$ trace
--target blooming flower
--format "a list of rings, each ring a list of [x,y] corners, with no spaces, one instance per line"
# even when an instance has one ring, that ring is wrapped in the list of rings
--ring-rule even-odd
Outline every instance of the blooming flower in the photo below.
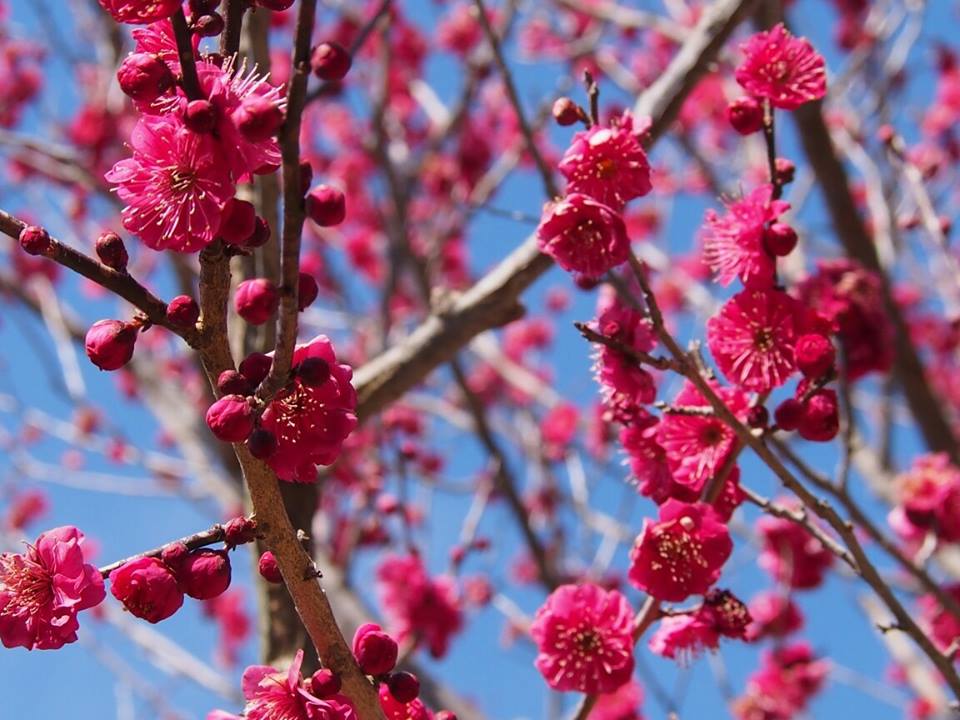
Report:
[[[628,577],[632,584],[659,600],[679,603],[691,595],[704,593],[718,580],[723,565],[732,552],[732,543],[728,531],[714,508],[703,503],[687,504],[670,498],[659,508],[659,521],[645,520],[644,526],[631,551]]]
[[[774,576],[777,582],[784,583],[795,589],[809,589],[817,587],[822,583],[824,574],[833,564],[833,554],[804,527],[787,519],[764,516],[757,521],[757,529],[762,539],[764,548],[759,558],[759,564]]]
[[[751,622],[746,631],[746,640],[753,642],[768,637],[782,638],[802,628],[804,619],[798,607],[789,596],[776,592],[767,591],[759,594],[749,603]]]
[[[767,718],[788,720],[803,712],[810,700],[821,688],[829,670],[827,662],[816,658],[808,645],[803,642],[780,647],[762,654],[760,669],[749,678],[747,685],[746,694],[733,703],[733,713],[738,720],[755,720],[759,718]]]
[[[99,0],[100,5],[118,22],[133,24],[148,24],[171,17],[180,8],[181,0]]]
[[[544,216],[537,230],[538,245],[541,250],[552,257],[565,270],[578,273],[590,278],[596,278],[627,260],[631,248],[623,221],[618,212],[606,205],[583,194],[574,193],[557,202],[549,203],[544,210]]]
[[[122,602],[125,608],[134,615],[151,623],[157,623],[173,615],[183,604],[184,595],[171,569],[160,559],[153,557],[140,557],[126,563],[110,573],[111,594]]]
[[[946,453],[936,453],[921,456],[915,459],[911,468],[897,476],[895,480],[898,500],[908,521],[917,528],[934,530],[939,538],[950,543],[960,541],[960,515],[957,511],[960,500],[960,470],[951,463]]]
[[[825,97],[826,89],[826,75],[824,58],[814,50],[808,39],[793,37],[781,23],[768,31],[756,33],[740,46],[746,58],[735,72],[736,80],[746,91],[757,97],[767,99],[775,107],[792,111],[807,102]]]
[[[629,681],[634,667],[632,631],[633,611],[625,597],[616,590],[606,591],[594,584],[564,585],[556,589],[538,610],[529,631],[539,651],[535,664],[551,688],[562,691],[573,690],[586,693],[611,693]]]
[[[421,700],[417,698],[405,703],[398,701],[390,692],[385,682],[379,686],[379,697],[381,708],[387,720],[430,720],[431,714]]]
[[[213,241],[220,223],[221,207],[234,195],[235,189],[228,170],[209,135],[201,135],[188,130],[172,116],[146,117],[139,121],[131,137],[133,156],[117,163],[105,176],[108,181],[115,184],[118,196],[127,204],[122,213],[122,221],[125,228],[138,236],[149,247],[155,250],[171,249],[186,252],[198,251]]]
[[[636,680],[632,679],[612,693],[600,694],[589,716],[590,720],[643,720],[641,712],[644,697],[643,688]]]
[[[58,649],[77,640],[78,612],[98,605],[105,597],[104,583],[98,570],[85,562],[81,545],[85,536],[75,526],[63,526],[42,533],[24,554],[0,553],[0,639],[5,647],[24,647],[28,649]]]
[[[630,112],[624,112],[622,116],[613,120],[609,126],[596,126],[575,134],[571,145],[565,153],[558,166],[559,170],[568,180],[567,192],[584,194],[616,210],[620,209],[631,199],[645,195],[651,191],[650,169],[646,154],[641,146]]]
[[[797,337],[802,308],[792,297],[777,289],[745,290],[734,296],[724,305],[719,314],[709,319],[707,323],[708,345],[719,367],[729,381],[746,390],[763,393],[781,385],[795,372],[794,344]]]
[[[355,413],[357,394],[351,383],[352,369],[347,365],[337,363],[334,349],[329,339],[321,335],[295,349],[292,362],[294,367],[308,358],[320,358],[328,363],[331,376],[323,383],[316,386],[305,385],[298,377],[275,397],[263,414],[260,427],[273,433],[277,440],[277,450],[266,460],[281,479],[312,483],[316,476],[315,465],[330,465],[338,457],[343,442],[358,424]]]
[[[430,578],[419,555],[404,556],[386,556],[377,569],[377,589],[385,613],[400,642],[415,638],[425,643],[431,655],[437,658],[443,657],[448,650],[451,638],[461,630],[463,621],[458,599],[452,579],[445,577]]]
[[[945,650],[960,638],[960,620],[948,609],[943,607],[933,594],[929,594],[921,597],[918,601],[921,625],[927,633],[941,650]],[[956,601],[960,603],[960,584],[955,584],[944,586],[943,591]]]
[[[666,412],[661,418],[656,437],[657,441],[665,450],[668,464],[676,482],[699,492],[710,478],[714,477],[721,469],[729,456],[735,441],[735,433],[723,422],[714,416]],[[748,410],[747,399],[740,390],[715,386],[715,391],[736,416],[743,420]],[[674,404],[684,408],[708,408],[709,404],[689,381],[678,394]]]
[[[663,618],[649,642],[650,651],[665,657],[685,660],[694,656],[704,649],[717,650],[721,638],[744,639],[746,630],[751,618],[746,606],[729,591],[716,589],[708,592],[702,605],[695,612]]]
[[[738,276],[747,287],[767,287],[772,285],[775,266],[775,260],[764,246],[763,238],[765,226],[772,222],[789,209],[789,203],[773,199],[773,186],[766,184],[757,188],[745,197],[728,203],[726,215],[719,215],[712,209],[707,209],[703,231],[703,260],[717,275],[717,281],[727,286]]]

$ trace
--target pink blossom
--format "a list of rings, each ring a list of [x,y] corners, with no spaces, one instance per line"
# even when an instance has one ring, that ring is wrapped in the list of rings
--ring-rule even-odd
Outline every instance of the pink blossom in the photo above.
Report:
[[[622,218],[616,210],[583,194],[573,193],[562,200],[546,205],[541,223],[537,230],[538,245],[541,250],[552,257],[565,270],[578,273],[590,278],[596,278],[627,260],[630,250],[630,245]]]
[[[751,619],[750,614],[745,605],[728,590],[711,590],[705,597],[703,604],[695,612],[663,618],[649,642],[650,651],[663,656],[685,661],[697,655],[703,650],[717,650],[721,637],[744,640],[746,629]]]
[[[81,545],[85,536],[74,526],[64,526],[42,533],[33,545],[28,545],[25,554],[0,553],[0,639],[5,647],[24,647],[28,649],[58,649],[77,640],[78,612],[97,606],[105,597],[104,583],[97,568],[85,562]]]
[[[634,678],[627,683],[623,685],[613,692],[600,694],[589,716],[590,720],[644,720],[641,711],[644,697],[643,688]]]
[[[721,216],[711,209],[707,211],[703,229],[703,260],[717,275],[717,281],[727,286],[738,276],[747,287],[770,287],[773,282],[775,260],[765,247],[763,240],[765,227],[789,209],[789,203],[773,199],[773,187],[768,184],[759,186],[744,198],[727,203],[727,213]]]
[[[540,652],[534,664],[554,690],[568,691],[573,690],[587,693],[612,692],[629,681],[634,667],[632,631],[633,611],[625,597],[616,590],[606,591],[594,584],[564,585],[555,590],[538,610],[529,631]]]
[[[348,365],[338,363],[332,343],[327,337],[320,335],[304,345],[298,345],[293,354],[294,367],[308,358],[319,358],[329,363],[330,377],[321,385],[309,386],[296,379],[269,404],[261,419],[262,428],[273,433],[277,440],[277,450],[266,460],[281,479],[312,483],[316,477],[315,465],[331,465],[340,453],[342,444],[358,424],[355,412],[357,400],[356,391],[351,384],[352,370]]]
[[[793,110],[807,102],[823,98],[826,93],[826,73],[824,58],[817,53],[807,39],[791,36],[782,23],[767,31],[756,33],[740,46],[746,58],[735,72],[736,80],[746,91],[757,97],[769,100],[774,107]]]
[[[130,137],[134,156],[117,163],[104,177],[116,187],[117,194],[126,204],[122,214],[123,226],[154,250],[171,249],[184,252],[198,251],[213,241],[220,223],[221,208],[234,194],[235,188],[228,171],[210,136],[197,134],[185,128],[173,116],[142,117]]]
[[[802,306],[790,296],[776,289],[745,290],[734,296],[723,307],[719,313],[707,322],[708,345],[718,365],[729,381],[746,390],[765,393],[783,384],[795,371],[794,346],[798,333],[798,325],[802,317]]]
[[[376,571],[377,588],[381,604],[388,619],[400,642],[410,639],[416,639],[424,643],[433,657],[443,657],[447,652],[451,639],[462,630],[463,621],[460,604],[453,581],[447,577],[430,577],[419,555],[402,556],[391,555],[384,558]]]
[[[584,194],[616,210],[621,209],[631,199],[645,195],[651,191],[650,169],[646,154],[641,145],[630,113],[625,111],[622,116],[613,120],[609,126],[598,126],[576,133],[570,146],[559,163],[559,169],[568,181],[567,193]]]
[[[180,0],[99,0],[100,5],[111,14],[114,20],[121,23],[138,24],[148,24],[171,17],[180,7]]]
[[[823,582],[824,573],[833,565],[833,554],[804,527],[784,518],[765,516],[758,520],[757,529],[762,539],[764,547],[759,559],[759,565],[771,573],[778,582],[785,583],[796,589],[809,589],[817,587]]]

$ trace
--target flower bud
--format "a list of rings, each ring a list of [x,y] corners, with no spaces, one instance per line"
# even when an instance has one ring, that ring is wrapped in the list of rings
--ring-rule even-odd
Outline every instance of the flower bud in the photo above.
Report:
[[[774,413],[774,417],[777,424],[780,428],[786,431],[791,431],[796,430],[800,423],[804,412],[804,408],[800,401],[793,398],[788,398],[778,405]]]
[[[183,605],[183,594],[176,579],[168,566],[155,557],[141,557],[126,563],[112,572],[109,577],[111,586],[111,592],[131,614],[155,624],[173,615]]]
[[[284,112],[274,101],[259,95],[251,95],[245,99],[241,105],[232,113],[232,120],[243,137],[250,142],[262,142],[274,136],[284,122]]]
[[[278,584],[282,583],[283,579],[274,554],[270,551],[265,551],[260,557],[258,563],[258,570],[260,575],[266,580],[271,583]]]
[[[315,301],[319,294],[319,286],[316,280],[311,274],[302,272],[299,274],[298,293],[298,308],[300,312],[308,307]]]
[[[316,671],[311,678],[310,683],[310,687],[313,695],[320,699],[324,699],[332,697],[336,695],[340,692],[342,685],[340,677],[330,669],[323,668]]]
[[[231,563],[226,551],[203,548],[190,553],[176,570],[177,577],[184,592],[193,599],[204,600],[211,599],[220,595],[229,587],[231,580]]]
[[[193,23],[193,32],[201,37],[213,37],[222,33],[225,27],[225,22],[223,18],[219,13],[213,12],[196,18]]]
[[[189,101],[184,111],[184,123],[188,129],[194,132],[203,134],[211,132],[216,125],[217,115],[216,109],[208,100],[202,99]]]
[[[117,78],[122,91],[134,100],[148,103],[152,102],[163,95],[174,85],[175,79],[172,72],[160,55],[152,53],[134,53],[127,56],[121,64],[117,72]]]
[[[790,254],[796,246],[798,241],[798,237],[796,231],[790,226],[784,223],[777,222],[772,224],[763,231],[763,242],[765,247],[772,255],[782,257]]]
[[[299,379],[305,386],[312,387],[318,387],[326,382],[330,378],[331,372],[330,367],[328,362],[322,358],[318,357],[308,357],[296,366],[296,374]]]
[[[252,432],[247,441],[247,446],[251,454],[256,458],[261,460],[265,460],[273,456],[277,448],[277,439],[273,432],[262,428],[258,428]]]
[[[391,672],[387,678],[386,682],[391,695],[399,702],[405,704],[413,701],[418,697],[420,689],[420,684],[418,679],[414,674],[404,671]]]
[[[191,297],[187,295],[181,295],[172,299],[167,306],[166,315],[168,321],[175,326],[186,328],[195,326],[200,317],[200,309],[196,301]]]
[[[255,385],[259,385],[267,376],[272,366],[273,361],[272,357],[263,353],[254,352],[249,354],[239,365],[239,370],[249,381]]]
[[[762,129],[764,116],[763,107],[757,99],[749,96],[745,96],[735,100],[728,105],[727,112],[728,120],[733,128],[740,134],[746,136],[754,133]]]
[[[256,230],[256,211],[253,203],[235,198],[231,198],[223,206],[218,234],[226,243],[239,246],[245,246]]]
[[[353,639],[353,653],[363,673],[372,676],[378,676],[390,672],[396,664],[398,656],[398,646],[395,640],[382,630],[378,624],[368,623],[359,627]]]
[[[256,535],[257,531],[256,522],[250,518],[242,516],[238,516],[230,520],[224,524],[224,542],[230,548],[249,543],[256,539]]]
[[[173,542],[163,547],[160,554],[160,560],[176,574],[180,567],[186,559],[190,552],[189,548],[182,542]]]
[[[244,281],[238,285],[234,299],[234,307],[238,314],[250,324],[259,325],[268,321],[277,310],[280,298],[276,286],[268,280],[262,278]]]
[[[250,403],[244,396],[233,394],[222,397],[211,405],[206,414],[206,423],[216,437],[222,441],[229,442],[240,442],[246,439],[254,429],[254,413]]]
[[[88,357],[99,369],[107,371],[117,370],[125,365],[132,357],[139,330],[138,325],[117,320],[104,319],[94,323],[86,333],[85,342],[85,349]]]
[[[561,126],[569,126],[574,124],[581,120],[584,116],[583,110],[570,97],[560,97],[554,103],[552,107],[552,114],[556,123]]]
[[[225,370],[218,376],[217,383],[217,387],[220,392],[225,395],[238,395],[247,396],[253,394],[255,387],[243,374],[235,370]]]
[[[750,428],[765,428],[769,420],[769,412],[764,405],[756,405],[749,409],[747,417],[747,423]]]
[[[344,194],[336,188],[326,185],[319,185],[308,194],[306,200],[306,210],[309,217],[317,224],[323,227],[336,226],[344,221],[346,212]]]
[[[116,233],[107,231],[100,235],[96,240],[95,249],[98,257],[103,264],[118,272],[122,273],[126,272],[129,260],[129,256],[122,238]]]
[[[264,218],[257,216],[255,219],[254,231],[245,242],[245,247],[254,248],[262,247],[268,243],[271,237],[271,233],[270,226]]]
[[[311,54],[310,63],[313,74],[320,79],[328,81],[338,81],[345,77],[353,63],[348,51],[337,43],[327,41],[314,47]]]
[[[804,411],[797,429],[798,434],[803,438],[810,441],[825,442],[832,440],[839,431],[839,413],[836,391],[829,389],[823,389],[814,393],[804,405]]]
[[[787,158],[778,157],[775,161],[775,170],[778,183],[782,186],[792,183],[795,176],[795,164]]]
[[[797,365],[800,370],[806,377],[815,379],[825,376],[834,369],[836,354],[834,346],[828,338],[820,334],[806,334],[797,339],[794,352]]]
[[[53,245],[49,233],[43,228],[36,226],[26,226],[21,231],[19,235],[19,242],[22,249],[30,255],[43,255],[47,253],[51,250]]]

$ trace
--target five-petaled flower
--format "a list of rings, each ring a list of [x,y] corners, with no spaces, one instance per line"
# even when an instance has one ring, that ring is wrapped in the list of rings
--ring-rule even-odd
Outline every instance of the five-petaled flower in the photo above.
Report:
[[[793,110],[807,102],[823,98],[826,93],[826,74],[824,58],[816,51],[807,39],[794,37],[781,23],[770,30],[757,33],[740,45],[746,59],[735,72],[736,81],[748,92],[756,97],[768,100],[775,107],[787,110]]]

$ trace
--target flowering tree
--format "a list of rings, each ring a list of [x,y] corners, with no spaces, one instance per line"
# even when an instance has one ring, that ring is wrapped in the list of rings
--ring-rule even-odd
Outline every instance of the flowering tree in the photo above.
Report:
[[[960,708],[960,447],[957,442],[960,263],[949,241],[960,100],[960,68],[922,2],[727,0],[624,4],[603,0],[318,3],[314,0],[0,0],[0,146],[6,159],[0,194],[0,230],[9,240],[0,286],[15,329],[3,329],[13,382],[2,399],[4,462],[0,634],[10,664],[78,644],[116,676],[118,717],[278,720],[474,719],[531,713],[529,697],[544,698],[549,716],[619,720],[682,715],[685,682],[668,690],[670,674],[696,683],[703,716],[788,720],[827,706],[836,686],[849,684],[860,707],[917,718],[949,717]],[[63,484],[82,494],[120,495],[147,519],[136,531],[64,494]],[[186,711],[158,682],[165,673],[208,691]],[[478,664],[500,683],[511,672],[528,679],[497,698],[478,693]],[[54,700],[30,694],[31,713],[48,717]],[[837,622],[839,606],[852,604],[860,630]],[[220,636],[214,649],[193,642],[212,625]],[[716,678],[689,674],[709,661]]]

